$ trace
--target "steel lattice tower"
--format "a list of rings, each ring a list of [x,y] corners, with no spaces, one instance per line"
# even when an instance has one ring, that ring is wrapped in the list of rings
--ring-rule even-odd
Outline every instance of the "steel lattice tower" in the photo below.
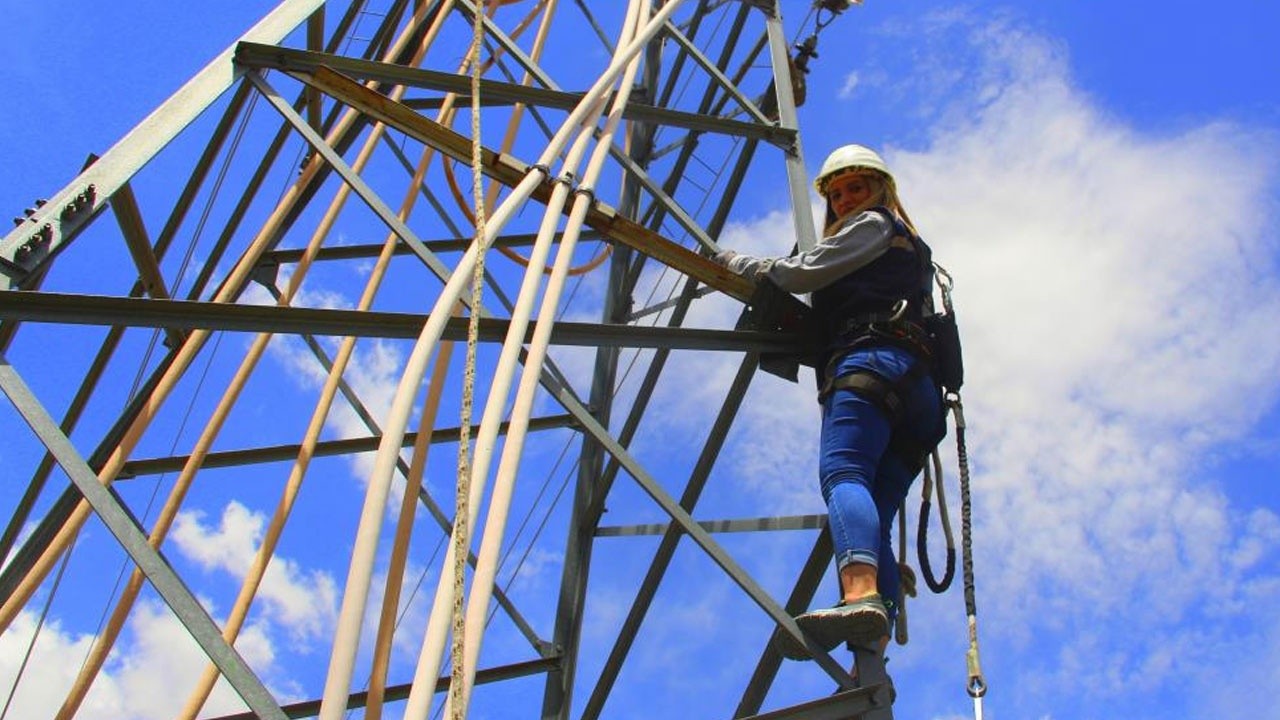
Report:
[[[262,717],[342,716],[346,709],[413,702],[409,677],[380,674],[338,631],[328,674],[310,673],[304,702],[283,702],[226,639],[234,596],[219,597],[216,623],[200,602],[202,576],[167,562],[163,540],[189,498],[236,503],[280,521],[277,541],[353,557],[349,578],[404,574],[403,562],[420,568],[452,523],[462,354],[470,312],[445,292],[472,243],[470,34],[478,8],[470,1],[387,0],[382,7],[317,0],[286,0],[68,185],[31,209],[1,242],[0,381],[45,458],[9,476],[26,487],[3,532],[3,623],[40,608],[70,546],[124,549],[139,572],[133,594],[157,592],[251,710]],[[480,309],[474,439],[485,434],[480,410],[502,370],[503,346],[527,367],[541,326],[550,331],[551,357],[534,367],[540,393],[527,423],[502,404],[500,436],[523,424],[529,433],[513,508],[564,554],[557,586],[495,592],[496,618],[485,639],[513,660],[480,665],[474,699],[506,691],[522,699],[509,717],[609,717],[630,651],[643,637],[679,544],[718,570],[708,580],[760,617],[755,673],[734,680],[738,704],[713,711],[716,716],[754,717],[764,705],[781,660],[767,645],[768,631],[808,605],[831,557],[819,516],[705,520],[697,505],[751,382],[761,368],[785,374],[803,345],[791,322],[802,310],[709,261],[746,182],[765,176],[789,197],[799,247],[815,241],[795,103],[807,56],[786,37],[780,0],[635,2],[633,53],[623,57],[628,2],[496,2],[484,19],[479,101],[487,212],[499,214]],[[650,401],[689,369],[688,358],[710,351],[739,364],[718,407],[706,407],[701,436],[672,439],[653,427]],[[403,361],[434,316],[440,334],[426,380],[410,383],[414,401],[405,432],[387,432],[387,403],[349,370],[353,352],[367,362],[384,348]],[[761,583],[721,541],[733,533],[799,529],[816,542],[794,584]],[[574,294],[550,302],[562,311],[553,324],[520,313],[525,279],[547,275],[575,221],[584,223],[577,254],[565,255]],[[885,717],[886,686],[870,684],[769,717]],[[606,644],[584,638],[596,608],[591,589],[626,570],[629,599]],[[378,461],[394,476],[389,497],[372,504],[375,528],[359,520],[366,487],[333,481],[358,469],[377,487]],[[307,361],[291,371],[311,382],[288,388],[264,378],[262,356],[282,347]],[[42,351],[72,342],[80,359],[47,387],[33,372]],[[700,325],[699,305],[729,298],[745,311],[737,329]],[[595,179],[586,161],[569,169],[570,140],[591,147],[606,140]],[[650,522],[606,523],[609,508],[639,499]],[[564,481],[562,503],[531,489],[542,475]],[[826,656],[808,666],[851,689],[849,677]],[[326,424],[339,412],[363,432],[339,438]],[[372,533],[373,566],[357,571],[361,533]],[[394,582],[371,591],[366,612],[402,591]],[[392,638],[366,630],[358,645],[388,649]],[[133,601],[102,591],[122,623]],[[480,448],[496,471],[508,442]],[[816,3],[828,23],[848,2]],[[348,650],[347,687],[332,682]],[[547,21],[554,12],[574,18],[566,31]],[[548,206],[555,236],[538,241]],[[535,618],[521,610],[532,604],[551,608]],[[346,302],[328,302],[329,288],[339,288]],[[240,590],[251,612],[255,587]],[[448,686],[448,657],[437,686]],[[431,578],[448,574],[437,558]]]

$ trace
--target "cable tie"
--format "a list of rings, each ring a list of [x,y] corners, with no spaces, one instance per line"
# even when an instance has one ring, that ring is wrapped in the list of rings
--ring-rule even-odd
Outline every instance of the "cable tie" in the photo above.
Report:
[[[576,195],[585,195],[589,197],[590,204],[594,205],[597,199],[593,188],[585,185],[574,188],[573,193]]]

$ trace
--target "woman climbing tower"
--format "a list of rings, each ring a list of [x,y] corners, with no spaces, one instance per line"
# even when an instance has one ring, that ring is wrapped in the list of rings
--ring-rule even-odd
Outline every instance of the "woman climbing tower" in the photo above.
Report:
[[[889,540],[894,515],[928,454],[945,434],[942,392],[933,377],[930,343],[922,319],[932,314],[933,269],[929,247],[919,238],[899,199],[892,174],[879,155],[864,146],[850,144],[836,149],[825,161],[814,185],[826,201],[824,238],[811,250],[787,257],[759,258],[723,251],[715,258],[736,273],[773,283],[789,293],[812,293],[812,305],[825,341],[824,357],[817,367],[822,413],[819,468],[821,493],[827,505],[842,598],[835,607],[809,611],[796,619],[803,632],[828,652],[842,642],[882,649],[897,611],[902,577]],[[781,653],[791,659],[809,659],[810,653],[786,632],[774,634]]]

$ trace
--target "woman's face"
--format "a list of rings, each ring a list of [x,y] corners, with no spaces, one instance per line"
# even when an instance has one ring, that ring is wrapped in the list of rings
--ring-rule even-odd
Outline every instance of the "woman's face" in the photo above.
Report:
[[[858,173],[846,173],[833,178],[829,183],[827,189],[827,199],[837,218],[843,218],[871,198],[876,189],[876,180],[870,176]]]

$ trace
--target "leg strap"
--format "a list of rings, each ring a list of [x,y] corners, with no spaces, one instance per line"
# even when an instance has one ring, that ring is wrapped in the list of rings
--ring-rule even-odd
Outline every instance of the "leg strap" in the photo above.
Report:
[[[829,386],[829,392],[841,389],[851,390],[878,406],[885,414],[889,421],[891,427],[896,426],[901,418],[905,406],[896,383],[890,383],[878,374],[867,370],[860,370],[834,379]]]
[[[929,370],[927,363],[918,361],[895,382],[890,382],[879,374],[869,370],[859,370],[836,378],[829,382],[821,395],[824,399],[829,393],[839,389],[851,390],[874,404],[884,412],[891,428],[896,428],[901,421],[905,412],[904,396],[915,382]],[[889,449],[903,459],[911,470],[918,473],[931,449],[903,433],[894,433]]]
[[[880,374],[870,370],[860,369],[830,380],[820,392],[819,397],[822,401],[832,392],[838,389],[849,389],[877,405],[886,415],[891,427],[896,427],[901,420],[905,409],[904,397],[914,383],[929,372],[928,363],[918,360],[895,381],[889,381]],[[831,366],[837,362],[833,359]]]

